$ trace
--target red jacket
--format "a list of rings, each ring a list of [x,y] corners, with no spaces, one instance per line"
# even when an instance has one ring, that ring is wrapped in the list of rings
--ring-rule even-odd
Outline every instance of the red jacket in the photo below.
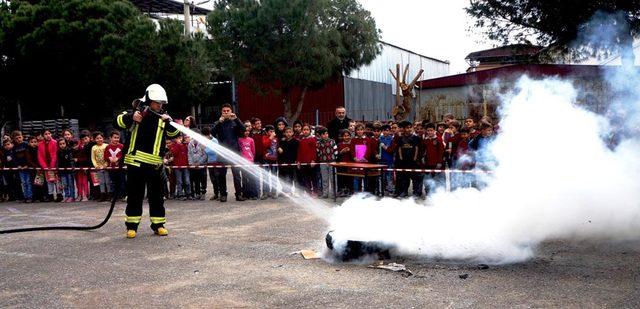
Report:
[[[444,165],[444,152],[445,148],[443,142],[441,138],[436,136],[435,138],[431,138],[425,137],[423,140],[423,146],[425,150],[425,163],[428,168],[433,168],[440,164],[442,168]]]
[[[262,131],[261,129],[259,133],[254,133],[252,129],[250,136],[254,141],[255,153],[255,157],[256,161],[261,160],[264,158],[265,150],[265,139],[268,140],[268,138],[265,134],[263,130]]]
[[[175,143],[170,146],[170,150],[172,154],[174,157],[174,159],[172,163],[173,166],[187,166],[188,164],[188,152],[187,145],[183,143]]]
[[[310,136],[308,137],[304,137],[300,139],[298,149],[297,158],[297,162],[304,163],[309,163],[317,161],[317,153],[316,149],[317,145],[317,141],[315,137]]]
[[[38,162],[42,168],[53,168],[57,166],[57,142],[52,138],[48,143],[44,140],[39,142],[38,147]],[[48,150],[48,153],[45,151]]]
[[[338,153],[337,162],[353,162],[352,146],[351,143],[346,143],[342,142],[337,145],[337,149]],[[349,149],[343,153],[342,152],[343,149]]]
[[[123,145],[119,143],[116,145],[108,144],[105,149],[104,152],[104,160],[108,163],[109,167],[117,167],[121,165],[123,154]],[[118,160],[114,163],[111,162],[110,157],[114,157]]]
[[[445,149],[451,149],[451,150],[450,154],[452,158],[454,158],[457,152],[458,145],[461,140],[461,136],[460,134],[456,134],[447,139],[445,145]]]
[[[367,149],[364,158],[369,162],[375,162],[376,160],[377,151],[378,145],[378,141],[374,139],[364,136],[366,137],[354,137],[351,141],[352,149],[353,153],[352,154],[355,158],[355,145],[366,145]]]

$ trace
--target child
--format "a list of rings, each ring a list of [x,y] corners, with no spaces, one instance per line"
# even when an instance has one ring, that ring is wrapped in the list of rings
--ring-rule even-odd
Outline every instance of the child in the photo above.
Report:
[[[205,147],[194,139],[189,142],[188,147],[188,161],[190,166],[198,166],[198,168],[192,168],[189,170],[192,187],[193,194],[193,198],[197,200],[203,200],[206,193],[206,172],[204,168],[201,167],[207,163],[207,156],[205,152]],[[193,130],[198,133],[197,129]]]
[[[287,126],[288,128],[288,125],[287,120],[283,117],[278,117],[275,122],[276,136],[280,139],[284,138],[284,131]]]
[[[355,136],[356,122],[352,120],[349,122],[348,129],[351,134],[351,136]]]
[[[488,149],[489,145],[493,140],[494,128],[492,124],[487,122],[481,122],[480,133],[468,143],[468,149],[471,151],[476,169],[485,171],[492,170],[496,164],[492,155]],[[481,177],[476,177],[475,184],[478,189],[485,188],[486,184]]]
[[[173,156],[172,169],[175,175],[175,198],[178,198],[184,201],[185,200],[190,199],[191,190],[190,185],[189,173],[186,167],[188,164],[188,151],[187,146],[183,141],[189,137],[177,136],[172,144],[170,149]]]
[[[380,163],[385,165],[389,168],[393,168],[393,155],[385,151],[390,147],[394,137],[389,125],[382,125],[382,134],[379,138],[379,157]],[[386,171],[385,174],[386,190],[389,194],[393,193],[394,184],[393,181],[393,171]]]
[[[394,164],[396,168],[403,169],[415,169],[419,167],[418,162],[420,156],[421,138],[414,134],[413,134],[411,121],[402,121],[399,125],[403,133],[395,138],[392,146],[388,148],[394,155]],[[393,196],[396,197],[406,197],[408,194],[409,183],[413,181],[413,194],[418,197],[421,197],[422,185],[422,174],[415,172],[398,172],[397,177],[397,182],[396,191]]]
[[[377,140],[373,140],[365,135],[365,125],[361,124],[356,124],[355,133],[355,137],[351,141],[354,156],[353,161],[361,163],[368,163],[375,162],[375,151],[377,148]],[[372,180],[366,181],[367,185],[366,191],[368,192],[375,193],[376,181]],[[354,177],[354,192],[358,191],[361,186],[361,180],[364,181],[364,178]]]
[[[84,131],[80,133],[80,138],[78,142],[74,148],[73,147],[74,161],[76,162],[76,166],[82,168],[86,168],[90,167],[90,158],[87,154],[84,149],[91,141],[91,136]],[[84,202],[88,201],[89,193],[89,187],[87,175],[87,170],[77,170],[76,173],[76,182],[78,201]]]
[[[477,130],[476,129],[476,125],[475,121],[473,117],[470,116],[466,118],[464,122],[464,128],[468,129],[469,139],[472,139],[476,137],[480,132]]]
[[[262,127],[262,123],[260,119],[254,116],[251,120],[251,132],[250,136],[254,141],[255,150],[255,154],[254,163],[258,164],[262,164],[266,163],[264,158],[265,152],[265,141],[264,141],[267,137],[265,132]],[[260,177],[256,177],[253,181],[251,188],[251,192],[247,192],[248,196],[244,197],[254,200],[261,198],[266,198],[266,195],[260,195],[260,185],[261,187]]]
[[[425,150],[424,163],[425,161],[425,169],[440,170],[444,170],[444,144],[441,138],[437,136],[435,124],[431,123],[427,123],[425,126],[425,135],[423,141],[423,146]],[[442,183],[444,174],[440,172],[433,172],[427,174],[425,189],[426,195],[428,195],[431,189]]]
[[[82,147],[83,156],[86,157],[86,167],[92,168],[93,166],[91,159],[91,154],[93,146],[96,144],[94,140],[91,132],[87,130],[82,130],[81,135],[87,136],[83,142],[83,149]],[[95,200],[99,199],[100,192],[99,187],[93,185],[93,179],[89,178],[90,186],[88,186],[89,190],[89,199]],[[89,176],[94,175],[97,177],[96,171],[92,171],[88,173]],[[77,159],[80,161],[80,158]]]
[[[164,174],[163,179],[165,183],[164,191],[165,199],[175,199],[176,186],[175,185],[176,181],[175,174],[171,167],[173,163],[174,158],[173,154],[171,150],[174,144],[172,139],[165,139],[165,154],[163,160],[164,165],[163,174]]]
[[[4,176],[4,182],[6,193],[7,200],[10,201],[18,200],[23,198],[21,192],[20,187],[20,183],[18,179],[16,171],[12,170],[8,170],[0,174],[0,182],[2,182],[2,176]],[[14,168],[18,167],[16,158],[15,153],[13,149],[14,145],[10,138],[3,141],[3,149],[2,154],[0,157],[0,161],[4,162],[4,168]]]
[[[300,142],[293,137],[293,129],[290,127],[285,127],[283,132],[284,138],[280,141],[278,149],[278,163],[283,164],[293,164],[296,162],[299,143]],[[296,178],[296,169],[292,166],[284,166],[280,168],[280,177],[284,182],[286,184],[283,189],[283,193],[293,193],[289,190],[293,190],[294,181]]]
[[[390,123],[392,136],[395,136],[400,134],[399,129],[398,123],[392,122]]]
[[[211,201],[218,200],[220,192],[221,192],[218,180],[219,175],[218,171],[220,168],[215,167],[220,165],[220,164],[217,158],[217,153],[212,149],[205,147],[205,151],[207,158],[207,162],[209,178],[213,188],[213,195],[209,200]],[[210,128],[204,127],[202,130],[202,134],[216,144],[219,144],[218,140],[212,136]]]
[[[41,168],[46,169],[51,169],[57,167],[57,142],[52,137],[50,130],[45,130],[43,134],[43,140],[38,143],[38,161]],[[62,194],[58,195],[57,192],[57,173],[53,170],[45,170],[44,173],[49,195],[45,199],[45,201],[54,201],[58,202],[62,201]]]
[[[75,189],[74,172],[70,170],[60,170],[59,174],[62,181],[64,197],[63,203],[69,203],[75,201]],[[73,168],[74,166],[73,153],[71,148],[67,147],[67,140],[61,137],[58,141],[57,164],[58,168]]]
[[[126,195],[125,182],[125,175],[121,169],[123,165],[122,159],[123,157],[123,146],[120,142],[120,135],[118,131],[112,131],[110,135],[110,143],[106,147],[104,153],[104,159],[107,163],[109,168],[108,173],[110,180],[110,191],[117,196],[114,198],[124,200]]]
[[[437,136],[443,140],[444,142],[445,129],[446,131],[447,126],[445,123],[441,122],[437,124],[436,131]]]
[[[369,138],[365,134],[365,126],[362,124],[357,124],[355,130],[355,136],[351,141],[352,147],[354,150],[353,156],[353,161],[363,163],[370,162],[372,150],[368,148],[370,144]]]
[[[28,143],[24,139],[22,133],[19,131],[13,131],[12,136],[14,147],[13,151],[15,155],[15,159],[16,167],[23,168],[18,173],[22,189],[23,197],[25,203],[31,203],[33,200],[33,189],[32,184],[33,180],[31,176],[31,171],[27,169],[29,167],[28,162],[28,155],[29,150],[28,147]]]
[[[255,159],[255,145],[254,140],[250,137],[251,131],[251,126],[245,127],[245,131],[242,137],[238,139],[238,143],[240,150],[241,156],[249,162],[253,163]],[[242,192],[236,192],[236,201],[242,201],[249,195],[253,192],[253,182],[249,173],[244,170],[241,171],[242,179]]]
[[[457,151],[454,155],[454,159],[453,164],[454,168],[461,171],[465,171],[473,169],[473,163],[470,156],[468,148],[468,144],[470,136],[469,131],[466,127],[463,127],[458,133],[460,137],[457,147]],[[452,189],[459,187],[470,187],[472,180],[469,176],[471,176],[470,174],[462,172],[452,174]]]
[[[315,182],[315,163],[317,159],[316,146],[317,148],[317,142],[315,137],[311,135],[311,126],[305,123],[302,127],[302,135],[299,143],[297,157],[297,163],[301,163],[305,165],[299,165],[298,169],[300,173],[300,187],[305,189],[314,196],[314,189],[316,189]]]
[[[461,137],[457,133],[461,126],[457,120],[450,120],[448,129],[449,135],[445,134],[443,139],[445,143],[446,148],[445,149],[445,153],[446,163],[449,168],[453,168],[454,157],[457,151],[457,147]]]
[[[38,144],[39,142],[36,136],[30,136],[28,140],[27,155],[27,166],[32,169],[28,172],[30,172],[30,176],[35,184],[36,175],[41,175],[40,179],[44,179],[44,174],[40,171],[35,170],[39,167],[38,158]],[[42,201],[44,197],[42,188],[42,184],[38,185],[32,186],[33,201]]]
[[[334,190],[332,190],[332,168],[328,163],[332,163],[336,161],[337,157],[337,146],[334,140],[329,138],[329,133],[327,129],[323,127],[319,127],[316,131],[319,138],[317,142],[317,158],[319,163],[326,163],[328,164],[321,164],[320,167],[322,194],[321,198],[334,198]]]
[[[265,126],[266,135],[263,140],[264,158],[264,162],[272,165],[267,168],[271,175],[268,180],[264,181],[269,184],[268,192],[265,193],[265,196],[269,196],[274,199],[277,198],[277,189],[278,185],[277,178],[278,169],[277,165],[278,155],[278,140],[275,132],[275,128],[270,125]]]
[[[350,131],[346,129],[339,130],[339,135],[342,141],[337,145],[337,152],[338,150],[337,159],[338,162],[353,162],[353,158],[351,140],[351,135]],[[343,197],[349,195],[353,186],[353,177],[340,175],[338,179],[339,196]]]
[[[299,120],[295,120],[293,124],[293,131],[294,135],[293,136],[295,139],[300,140],[302,137],[302,128],[303,124]]]
[[[493,124],[484,121],[481,125],[481,130],[479,135],[478,135],[468,143],[468,149],[473,152],[476,164],[480,168],[484,170],[488,170],[493,168],[495,164],[493,157],[489,154],[487,150],[489,145],[493,140]]]
[[[105,159],[105,155],[104,153],[107,146],[104,142],[104,136],[102,132],[94,132],[93,136],[95,144],[91,149],[91,161],[95,169],[96,167],[96,173],[99,184],[100,196],[98,200],[99,202],[103,202],[109,200],[109,185],[110,181],[108,172],[105,167],[108,167],[108,163]]]
[[[67,148],[72,149],[76,146],[77,142],[73,140],[73,132],[69,129],[64,129],[63,132],[63,138],[64,138],[66,142]]]

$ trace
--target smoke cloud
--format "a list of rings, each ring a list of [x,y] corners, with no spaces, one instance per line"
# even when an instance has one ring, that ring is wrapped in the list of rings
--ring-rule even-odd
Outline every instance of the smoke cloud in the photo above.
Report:
[[[615,122],[575,105],[577,93],[571,82],[558,79],[534,80],[522,76],[513,92],[502,96],[500,133],[489,148],[498,165],[487,181],[487,186],[481,190],[470,188],[450,192],[438,191],[428,197],[428,202],[385,198],[380,200],[362,195],[353,197],[334,210],[330,225],[336,243],[344,243],[348,240],[381,242],[396,248],[397,254],[433,259],[444,259],[495,264],[521,262],[533,257],[538,246],[544,241],[562,239],[577,240],[622,241],[640,238],[640,183],[636,180],[640,172],[639,147],[637,129],[638,77],[635,70],[621,69],[606,74],[617,95],[611,106],[617,108]],[[633,134],[622,134],[615,146],[606,138],[614,127]]]

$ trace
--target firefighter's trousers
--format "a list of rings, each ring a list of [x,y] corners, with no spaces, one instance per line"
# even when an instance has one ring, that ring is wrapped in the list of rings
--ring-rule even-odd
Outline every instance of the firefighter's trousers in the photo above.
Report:
[[[137,230],[143,212],[142,207],[146,187],[148,200],[151,224],[151,228],[155,231],[166,223],[164,203],[163,189],[162,166],[156,166],[144,164],[139,167],[128,165],[127,176],[127,192],[126,223],[127,229]]]

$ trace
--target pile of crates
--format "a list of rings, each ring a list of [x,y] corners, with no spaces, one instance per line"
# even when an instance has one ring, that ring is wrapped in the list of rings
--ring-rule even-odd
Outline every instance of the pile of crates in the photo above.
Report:
[[[45,130],[49,130],[55,136],[62,135],[62,131],[65,129],[70,129],[74,132],[75,138],[78,138],[79,127],[79,123],[77,119],[53,119],[55,120],[31,121],[25,121],[23,122],[20,130],[27,135],[33,135],[41,133]]]

